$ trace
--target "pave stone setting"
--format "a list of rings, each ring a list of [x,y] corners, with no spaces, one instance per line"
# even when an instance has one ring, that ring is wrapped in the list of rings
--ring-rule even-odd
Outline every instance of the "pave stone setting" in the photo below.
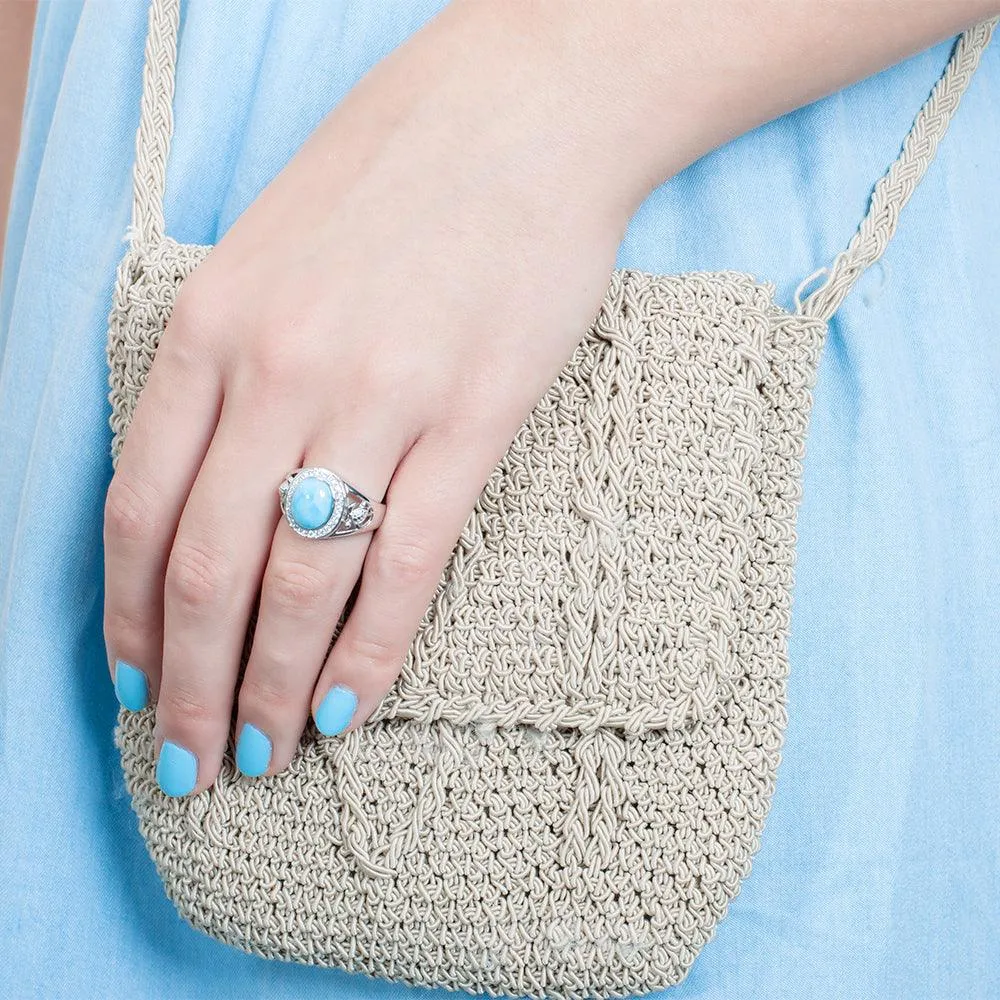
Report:
[[[299,535],[309,538],[324,538],[334,535],[343,518],[347,504],[348,486],[341,478],[329,470],[317,467],[311,467],[298,470],[288,475],[278,488],[281,507],[289,526]]]

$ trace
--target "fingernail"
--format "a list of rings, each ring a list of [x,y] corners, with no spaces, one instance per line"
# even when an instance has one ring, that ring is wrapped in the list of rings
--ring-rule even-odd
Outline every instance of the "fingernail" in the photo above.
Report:
[[[177,797],[189,794],[195,787],[197,780],[197,758],[192,752],[174,742],[166,741],[162,745],[156,769],[156,777],[160,788],[166,795]]]
[[[354,692],[345,687],[339,685],[332,688],[324,698],[315,713],[316,726],[323,735],[332,736],[341,733],[350,723],[359,702]]]
[[[137,712],[147,707],[149,694],[147,678],[141,670],[122,660],[117,660],[115,666],[114,686],[116,695],[121,705],[130,711]]]
[[[236,761],[238,769],[245,775],[251,777],[259,776],[265,773],[269,767],[272,751],[272,743],[265,733],[250,723],[243,723],[237,742],[236,751]]]

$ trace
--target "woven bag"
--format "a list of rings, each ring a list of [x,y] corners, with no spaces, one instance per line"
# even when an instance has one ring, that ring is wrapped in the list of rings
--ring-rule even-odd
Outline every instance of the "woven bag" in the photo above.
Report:
[[[645,993],[680,982],[749,872],[773,791],[783,734],[796,515],[811,394],[828,320],[863,270],[882,254],[906,202],[926,168],[992,33],[990,22],[964,33],[848,248],[801,287],[823,283],[788,312],[774,303],[772,286],[732,272],[666,276],[616,270],[600,310],[569,363],[524,423],[469,517],[398,680],[370,722],[345,737],[322,738],[311,725],[290,768],[274,777],[240,776],[229,754],[213,788],[183,800],[164,796],[154,779],[154,709],[119,714],[116,737],[139,826],[171,899],[187,921],[223,941],[264,956],[355,970],[393,980],[487,993],[575,998]],[[212,248],[178,243],[164,234],[164,198],[180,0],[153,0],[150,9],[129,249],[119,267],[108,340],[115,463],[179,286]]]

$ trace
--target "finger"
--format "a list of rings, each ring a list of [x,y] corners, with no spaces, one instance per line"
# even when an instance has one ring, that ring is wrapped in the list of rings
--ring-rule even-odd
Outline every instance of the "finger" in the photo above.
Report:
[[[342,611],[355,585],[372,536],[366,533],[336,538],[309,539],[296,534],[282,516],[274,536],[262,586],[260,604],[251,654],[240,688],[236,759],[242,773],[252,776],[281,771],[291,761],[308,718],[311,695]],[[376,429],[367,424],[363,430],[340,425],[330,439],[310,448],[303,465],[330,468],[372,500],[381,500],[404,445],[394,439],[389,428]]]
[[[215,429],[221,404],[220,380],[214,368],[203,363],[195,364],[181,320],[170,323],[141,394],[106,496],[104,519],[105,576],[104,630],[112,678],[119,701],[129,710],[139,711],[157,698],[161,671],[163,581],[170,548],[184,505]]]
[[[216,432],[186,502],[168,560],[164,584],[164,629],[162,677],[156,717],[157,777],[162,789],[173,796],[197,792],[209,786],[218,774],[229,731],[235,687],[249,619],[277,522],[276,485],[287,470],[297,466],[302,454],[286,442],[301,440],[291,431],[279,430],[272,408],[255,409],[227,395]]]
[[[466,461],[456,460],[454,447],[426,436],[416,443],[401,462],[391,482],[386,499],[387,511],[383,525],[375,532],[363,565],[359,591],[353,608],[329,656],[316,687],[312,704],[317,728],[325,735],[334,735],[357,727],[369,716],[397,678],[405,656],[489,470],[477,470],[472,456]]]

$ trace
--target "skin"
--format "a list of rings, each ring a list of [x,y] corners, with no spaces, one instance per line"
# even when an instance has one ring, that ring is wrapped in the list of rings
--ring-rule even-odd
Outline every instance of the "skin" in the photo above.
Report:
[[[199,764],[195,793],[213,783],[229,738],[231,712],[265,732],[274,744],[269,774],[287,767],[309,716],[334,684],[349,687],[359,698],[350,728],[361,726],[392,684],[448,557],[484,483],[523,420],[569,358],[600,304],[627,221],[651,188],[722,142],[1000,12],[997,2],[814,0],[576,3],[560,0],[457,0],[365,76],[242,216],[183,287],[107,495],[105,632],[112,671],[117,657],[143,669],[156,702],[156,735],[193,751]],[[296,536],[279,515],[276,486],[289,469],[325,465],[389,508],[376,534],[316,542]],[[260,613],[247,673],[237,688],[237,672],[247,620],[259,591]],[[358,599],[329,657],[328,640],[355,585]]]

